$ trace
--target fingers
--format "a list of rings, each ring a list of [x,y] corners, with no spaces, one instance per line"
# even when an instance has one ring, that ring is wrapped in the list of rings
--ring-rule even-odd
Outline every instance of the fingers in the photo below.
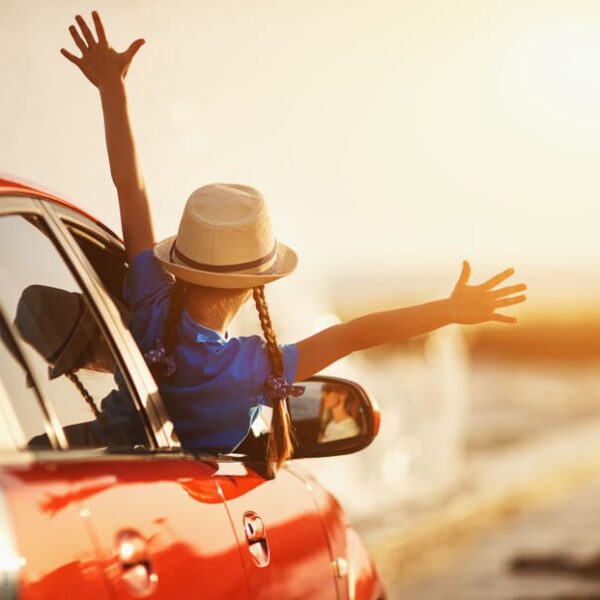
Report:
[[[467,285],[468,282],[470,277],[471,272],[471,268],[469,262],[467,261],[463,261],[462,271],[458,281],[457,285]]]
[[[80,35],[75,26],[72,25],[68,28],[75,43],[82,53],[86,52],[88,48],[83,40]]]
[[[145,39],[139,39],[134,41],[124,53],[129,61],[133,60],[132,59],[141,47],[145,43]]]
[[[108,44],[103,24],[97,11],[93,11],[92,16],[94,23],[99,44],[106,45]]]
[[[506,298],[498,300],[494,303],[495,308],[499,308],[503,307],[510,306],[524,302],[528,298],[524,295],[515,296],[510,298]]]
[[[63,48],[60,51],[62,55],[66,58],[71,62],[77,66],[80,67],[80,61],[81,59],[77,57]]]
[[[492,316],[491,320],[494,321],[513,324],[517,322],[516,318],[501,314],[494,313]]]
[[[96,41],[93,36],[88,26],[85,21],[79,14],[75,18],[89,47],[96,45]]]
[[[519,285],[510,286],[498,289],[490,293],[491,297],[495,299],[499,298],[520,292],[525,291],[528,287],[524,284],[517,284]]]
[[[513,275],[515,271],[513,268],[509,268],[493,277],[487,281],[480,285],[482,288],[490,290],[506,279]]]

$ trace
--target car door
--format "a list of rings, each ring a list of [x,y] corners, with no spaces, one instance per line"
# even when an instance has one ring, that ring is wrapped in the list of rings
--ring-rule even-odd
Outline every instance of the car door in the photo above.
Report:
[[[236,540],[231,529],[223,501],[211,476],[213,470],[201,462],[178,455],[172,457],[155,455],[133,459],[126,457],[110,460],[86,462],[85,473],[80,473],[75,487],[97,548],[98,558],[116,598],[127,599],[141,596],[167,599],[200,597],[210,599],[247,598],[247,588]]]
[[[191,498],[206,498],[208,488],[204,478],[208,477],[218,488],[220,497],[225,499],[252,598],[336,598],[336,590],[327,537],[310,491],[304,482],[285,469],[281,470],[275,479],[268,479],[260,474],[260,465],[245,464],[232,458],[224,458],[217,462],[188,461],[187,468],[199,471],[197,476],[184,481],[186,475],[181,475],[182,485]],[[94,224],[64,207],[52,207],[65,225],[92,268],[118,305],[123,300],[120,296],[124,271],[122,255],[113,252],[110,266],[105,263],[108,252],[98,253],[89,237],[101,240],[102,232],[94,231]],[[173,451],[180,447],[175,435],[169,435],[168,442]],[[143,363],[136,345],[130,353]],[[105,236],[102,243],[110,246],[110,238]]]
[[[63,484],[59,489],[50,489],[37,506],[44,506],[57,522],[72,514],[79,515],[106,588],[114,598],[196,598],[201,590],[204,598],[247,597],[247,586],[236,540],[211,467],[172,450],[160,411],[152,399],[155,390],[145,388],[140,372],[130,361],[118,310],[90,275],[84,262],[72,246],[72,239],[50,215],[20,213],[0,215],[0,252],[3,276],[2,300],[9,323],[39,388],[50,425],[49,430],[28,440],[31,445],[48,447],[53,456],[51,469]],[[93,333],[82,338],[87,344],[73,344],[73,334],[84,329]],[[49,351],[47,345],[60,331],[66,340]],[[54,531],[57,544],[71,535]],[[33,541],[26,557],[38,551]],[[67,307],[78,306],[72,319]],[[70,597],[89,597],[78,592]],[[26,248],[25,252],[15,252],[14,248]]]
[[[311,487],[287,468],[282,468],[273,479],[265,478],[264,465],[232,461],[218,463],[218,468],[213,478],[221,488],[239,544],[252,598],[261,599],[281,598],[290,599],[337,599],[336,585],[327,536],[311,492]]]

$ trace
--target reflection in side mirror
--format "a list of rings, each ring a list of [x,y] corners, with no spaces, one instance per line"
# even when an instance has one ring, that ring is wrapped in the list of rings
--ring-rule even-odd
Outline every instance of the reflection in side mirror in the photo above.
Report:
[[[303,395],[289,398],[289,410],[296,441],[295,458],[338,455],[355,452],[369,445],[376,435],[379,427],[379,411],[365,390],[356,383],[338,378],[323,376],[316,376],[302,383],[305,388]]]

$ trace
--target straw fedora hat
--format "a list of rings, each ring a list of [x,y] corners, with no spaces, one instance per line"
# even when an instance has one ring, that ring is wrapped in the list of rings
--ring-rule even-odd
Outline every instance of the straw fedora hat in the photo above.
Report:
[[[154,247],[154,254],[164,267],[179,279],[195,284],[209,287],[233,289],[254,287],[265,284],[290,274],[297,266],[297,255],[291,248],[275,240],[266,203],[261,193],[251,187],[235,184],[221,184],[208,185],[195,190],[188,198],[177,234],[157,243]]]

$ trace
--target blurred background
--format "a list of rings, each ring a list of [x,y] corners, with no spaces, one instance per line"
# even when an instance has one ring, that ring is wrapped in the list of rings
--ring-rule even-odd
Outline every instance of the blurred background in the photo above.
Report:
[[[116,197],[109,174],[98,93],[58,51],[75,47],[67,30],[75,15],[100,10],[112,45],[121,51],[139,36],[146,40],[129,73],[130,108],[159,238],[174,233],[186,199],[195,188],[213,181],[243,182],[261,189],[270,203],[278,237],[299,251],[300,264],[295,276],[270,286],[268,295],[280,341],[295,341],[330,324],[369,312],[448,296],[465,257],[473,262],[473,281],[482,281],[507,266],[517,267],[516,279],[529,283],[528,303],[511,311],[520,318],[518,326],[450,327],[428,337],[351,356],[328,371],[360,381],[378,399],[383,415],[381,435],[368,450],[353,456],[304,462],[339,498],[357,523],[366,523],[364,531],[408,519],[416,507],[434,504],[478,483],[470,468],[475,461],[572,430],[575,444],[579,423],[600,423],[600,236],[598,232],[600,185],[600,4],[593,0],[426,0],[214,1],[170,0],[0,1],[2,91],[0,95],[0,172],[36,183],[76,203],[119,232]],[[238,332],[259,331],[253,307],[246,307],[237,325]]]

